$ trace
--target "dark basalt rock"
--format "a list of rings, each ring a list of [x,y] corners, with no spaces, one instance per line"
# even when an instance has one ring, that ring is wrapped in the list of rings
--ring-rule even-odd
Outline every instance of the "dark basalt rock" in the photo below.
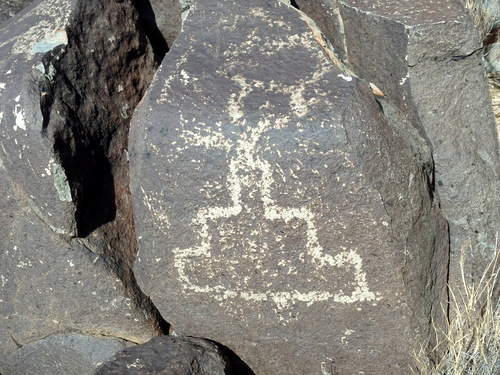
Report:
[[[152,339],[147,343],[125,349],[116,355],[97,369],[94,375],[144,375],[148,374],[169,375],[182,375],[186,374],[197,375],[233,375],[228,358],[216,344],[200,338],[186,337],[158,336]]]
[[[5,21],[12,17],[33,2],[33,0],[4,0],[0,2],[0,24]]]
[[[107,360],[117,352],[131,345],[130,344],[119,340],[107,338],[75,334],[62,334],[49,337],[23,347],[8,358],[6,370],[3,373],[10,375],[34,375],[57,374],[92,375],[97,367]]]
[[[393,0],[376,1],[366,0],[310,1],[296,0],[298,8],[315,20],[327,38],[331,38],[337,54],[348,68],[360,77],[376,85],[399,109],[419,123],[417,129],[431,147],[435,168],[436,191],[440,198],[442,211],[450,226],[451,261],[450,266],[450,285],[460,287],[462,283],[460,260],[464,251],[465,281],[470,284],[478,280],[497,251],[496,235],[500,212],[498,201],[499,149],[496,125],[484,72],[480,34],[475,28],[467,11],[458,1],[450,0],[435,2],[424,0],[405,2]],[[485,9],[493,9],[496,3],[485,1]]]
[[[133,109],[141,98],[165,52],[161,36],[151,26],[143,27],[143,20],[148,18],[147,7],[138,9],[132,1],[67,1],[52,0],[36,2],[14,19],[0,26],[0,164],[1,172],[0,225],[0,369],[18,349],[55,333],[81,332],[110,336],[141,344],[156,335],[168,332],[168,325],[137,286],[131,269],[137,249],[128,185],[127,148],[128,126]]]
[[[124,341],[138,345],[173,330],[184,338],[161,337],[109,364],[115,372],[145,370],[145,360],[165,371],[251,374],[400,374],[409,372],[413,350],[428,342],[433,347],[432,320],[439,326],[447,296],[446,281],[456,286],[462,245],[471,245],[465,259],[466,282],[473,282],[494,254],[498,214],[498,142],[482,64],[480,38],[464,8],[457,1],[337,0],[286,1],[186,0],[39,0],[0,26],[0,373],[90,373]],[[207,341],[186,336],[205,336]]]
[[[376,3],[369,1],[342,1],[341,12],[344,23],[349,62],[359,76],[374,83],[392,99],[406,113],[414,113],[420,121],[424,135],[431,145],[435,169],[436,191],[440,198],[442,212],[450,225],[450,285],[458,287],[462,284],[460,261],[463,249],[465,253],[465,279],[470,284],[478,280],[497,251],[496,235],[500,215],[498,199],[499,189],[498,179],[500,162],[497,130],[482,61],[482,47],[479,32],[474,28],[467,12],[459,2],[453,1],[430,2],[423,0],[406,3],[391,1]]]
[[[415,129],[417,120],[404,115],[390,99],[377,98],[367,84],[339,69],[320,38],[313,21],[279,1],[256,1],[248,4],[232,1],[206,1],[193,3],[179,36],[156,75],[131,124],[130,176],[139,251],[134,270],[139,284],[178,334],[199,334],[232,348],[255,373],[278,374],[328,373],[334,362],[339,373],[402,374],[413,360],[412,349],[431,329],[429,322],[441,313],[440,303],[446,301],[447,226],[439,211],[433,188],[433,164],[429,146]]]

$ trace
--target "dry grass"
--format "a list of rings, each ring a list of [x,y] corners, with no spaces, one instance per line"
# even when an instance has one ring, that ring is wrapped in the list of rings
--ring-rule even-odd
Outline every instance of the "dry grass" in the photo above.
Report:
[[[462,2],[467,9],[470,13],[474,23],[478,28],[481,33],[483,41],[489,36],[493,29],[495,20],[494,16],[489,12],[479,3],[475,0],[462,0]]]
[[[419,353],[414,353],[418,364],[415,373],[422,375],[500,375],[500,304],[492,298],[498,275],[497,266],[500,255],[500,250],[491,263],[478,284],[469,287],[464,277],[463,268],[463,258],[461,263],[462,269],[463,292],[455,291],[450,287],[450,310],[449,315],[453,317],[448,323],[446,327],[434,327],[437,344],[429,354],[422,348]],[[446,309],[443,308],[443,313],[447,316]]]
[[[465,279],[463,269],[463,258],[461,259],[463,288],[449,288],[450,297],[449,310],[443,306],[443,315],[449,318],[445,327],[438,327],[434,324],[435,339],[436,345],[430,352],[426,349],[428,345],[423,346],[415,356],[417,365],[413,372],[422,375],[500,375],[500,301],[494,298],[494,288],[497,284],[500,249],[496,256],[489,265],[478,284],[469,286]],[[494,17],[488,12],[475,0],[461,0],[469,11],[484,40],[489,37],[494,27]],[[498,129],[500,135],[500,75],[489,77],[490,91]]]
[[[500,74],[496,74],[498,75],[490,75],[489,79],[490,89],[490,94],[492,98],[492,103],[497,123],[497,129],[500,136]]]

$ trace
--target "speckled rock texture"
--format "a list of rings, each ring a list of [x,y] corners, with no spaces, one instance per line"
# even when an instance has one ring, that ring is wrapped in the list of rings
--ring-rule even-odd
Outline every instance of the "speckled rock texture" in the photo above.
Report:
[[[434,198],[431,153],[428,144],[390,100],[377,97],[366,84],[339,69],[314,37],[318,35],[313,22],[295,9],[277,1],[254,1],[251,6],[235,1],[206,1],[193,3],[179,35],[132,119],[129,150],[131,185],[139,250],[134,269],[139,284],[178,334],[205,336],[233,349],[256,374],[293,374],[329,373],[334,367],[341,373],[400,374],[409,368],[412,349],[420,337],[428,337],[430,319],[440,315],[439,303],[445,301],[448,229]]]
[[[311,374],[407,374],[414,360],[412,353],[423,344],[433,345],[432,323],[443,326],[442,305],[447,305],[447,281],[456,287],[460,254],[465,243],[466,282],[473,282],[493,254],[498,223],[498,141],[486,85],[479,34],[459,1],[277,0],[151,0],[38,0],[0,26],[0,374],[89,374],[120,349],[160,337],[103,366],[100,371],[150,371],[146,365],[159,366],[169,374],[210,371],[196,366],[207,363],[213,373],[246,375]]]
[[[341,24],[341,32],[326,34],[334,39],[337,53],[349,69],[363,79],[376,85],[400,110],[420,122],[419,131],[431,146],[435,168],[436,191],[440,198],[442,211],[450,225],[451,262],[450,267],[450,285],[461,285],[460,257],[465,250],[465,280],[469,285],[478,279],[497,251],[496,237],[499,219],[498,189],[499,161],[498,138],[484,71],[480,33],[474,28],[467,10],[455,0],[437,1],[422,0],[409,2],[392,1],[348,0],[330,1],[322,0],[309,1],[297,0],[298,7],[318,22],[322,30],[335,30],[332,25]],[[319,6],[327,8],[332,17],[324,17],[324,12],[318,11]],[[494,7],[495,2],[486,1],[485,6]]]
[[[54,335],[24,346],[8,358],[6,367],[2,373],[8,375],[44,375],[49,374],[82,375],[92,375],[101,364],[118,352],[130,346],[131,344],[123,341],[114,339],[69,333]]]
[[[107,362],[100,366],[94,375],[148,375],[152,374],[163,375],[232,375],[230,360],[216,344],[200,338],[188,337],[159,336],[152,339],[149,342],[126,349],[118,353]]]
[[[0,24],[13,16],[25,8],[33,2],[33,0],[0,0]]]
[[[56,333],[79,332],[113,337],[139,344],[168,330],[168,325],[137,286],[131,268],[137,250],[128,190],[126,149],[129,116],[141,97],[162,57],[152,30],[140,26],[147,13],[138,10],[131,1],[116,2],[51,0],[38,2],[0,26],[0,209],[0,373],[19,348]]]

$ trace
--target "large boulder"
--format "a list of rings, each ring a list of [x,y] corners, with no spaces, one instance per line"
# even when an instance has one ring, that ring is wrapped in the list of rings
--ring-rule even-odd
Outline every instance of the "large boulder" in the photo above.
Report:
[[[429,336],[431,320],[441,314],[440,303],[445,303],[448,256],[448,227],[440,212],[434,189],[433,165],[429,143],[417,132],[418,120],[404,114],[390,98],[377,97],[367,84],[344,71],[311,19],[279,1],[255,1],[250,4],[227,0],[193,2],[180,34],[135,113],[131,124],[129,156],[132,194],[139,250],[134,269],[139,284],[179,335],[195,335],[210,338],[234,350],[257,374],[284,374],[338,373],[400,374],[408,371],[415,347]]]
[[[500,212],[498,200],[499,150],[496,126],[483,65],[480,33],[473,25],[471,17],[460,2],[452,0],[433,2],[422,0],[407,2],[392,0],[375,1],[365,0],[317,0],[311,1],[297,0],[298,7],[316,20],[322,31],[330,38],[344,64],[358,76],[376,85],[401,111],[417,120],[419,133],[430,143],[435,164],[435,187],[440,199],[442,211],[450,226],[451,261],[450,266],[450,286],[462,285],[460,258],[464,254],[465,281],[470,284],[479,278],[496,253],[497,247],[496,238]],[[494,2],[486,1],[485,6],[492,6]]]
[[[159,334],[168,332],[168,325],[137,286],[131,268],[137,250],[129,192],[126,148],[130,116],[163,56],[159,34],[149,27],[143,27],[152,9],[136,7],[132,1],[109,2],[105,1],[40,0],[0,26],[0,193],[0,372],[18,350],[55,333],[68,332],[84,332],[142,343]]]

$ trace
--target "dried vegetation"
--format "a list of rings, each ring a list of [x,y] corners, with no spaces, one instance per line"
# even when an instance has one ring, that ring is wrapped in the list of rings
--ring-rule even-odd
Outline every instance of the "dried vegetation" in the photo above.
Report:
[[[489,79],[490,87],[490,95],[491,93],[493,107],[497,123],[497,128],[499,135],[500,133],[500,74],[496,74],[498,75],[490,75]]]
[[[445,327],[434,326],[436,346],[429,352],[424,345],[415,356],[417,364],[416,368],[412,369],[414,373],[422,375],[500,375],[500,302],[498,298],[498,266],[500,255],[500,249],[496,256],[485,271],[479,283],[469,286],[465,279],[463,272],[463,258],[461,263],[462,267],[462,289],[450,286],[449,290],[450,296],[449,306],[443,306],[443,314],[449,318]],[[485,10],[484,5],[487,0],[462,0],[480,31],[486,44],[496,30],[495,17],[489,12]],[[497,123],[497,128],[500,136],[500,73],[488,75],[493,107]]]
[[[422,375],[495,375],[500,374],[500,305],[496,294],[495,285],[497,285],[498,271],[499,251],[485,272],[477,285],[468,286],[463,273],[463,257],[461,262],[462,270],[463,291],[450,287],[450,299],[449,310],[443,306],[443,315],[452,317],[444,328],[434,326],[437,344],[429,354],[423,346],[419,352],[415,354],[417,368],[412,372]]]

